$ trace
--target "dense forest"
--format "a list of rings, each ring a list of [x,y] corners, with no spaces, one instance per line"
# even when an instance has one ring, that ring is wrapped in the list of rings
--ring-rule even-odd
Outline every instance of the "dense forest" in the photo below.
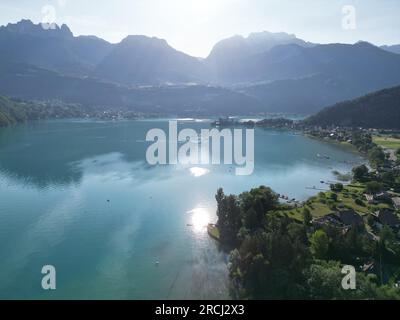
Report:
[[[47,101],[26,101],[18,99],[11,99],[4,96],[0,96],[0,128],[14,124],[32,120],[55,119],[80,118],[87,118],[87,117],[105,120],[124,119],[131,119],[136,118],[138,114],[134,112],[109,110],[105,108],[99,108],[84,106],[77,104],[68,104],[57,100]]]
[[[384,265],[399,270],[400,248],[391,229],[386,226],[381,230],[378,241],[373,241],[363,229],[364,225],[354,226],[345,232],[343,228],[337,228],[330,225],[315,227],[311,222],[312,217],[308,209],[303,208],[303,223],[279,212],[279,196],[269,188],[263,186],[238,195],[225,195],[221,188],[216,194],[219,236],[221,243],[231,251],[229,268],[232,286],[232,293],[235,298],[266,299],[400,299],[400,291],[393,286],[390,280],[384,281],[381,275],[363,271],[363,263],[369,261],[379,261],[379,265]],[[344,276],[341,271],[344,264],[355,266],[357,273],[357,290],[343,290],[341,283]]]
[[[28,102],[20,100],[14,100],[0,95],[0,127],[2,127],[30,120],[35,120],[55,118],[74,118],[83,117],[92,110],[84,110],[78,105],[66,104],[59,102]]]
[[[305,122],[310,125],[328,126],[332,125],[346,127],[380,128],[381,129],[400,129],[400,86],[391,88],[372,93],[354,100],[342,102],[321,111],[315,115],[308,118]]]
[[[25,108],[23,105],[2,96],[0,96],[0,127],[5,126],[16,123],[25,121],[27,120],[27,116]]]

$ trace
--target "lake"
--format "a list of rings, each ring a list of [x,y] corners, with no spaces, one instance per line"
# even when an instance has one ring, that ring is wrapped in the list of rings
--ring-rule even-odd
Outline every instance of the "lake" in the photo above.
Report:
[[[207,223],[216,221],[216,205],[214,197],[218,188],[223,186],[225,193],[237,194],[260,185],[271,186],[276,192],[301,200],[319,192],[308,187],[328,188],[319,182],[335,180],[332,170],[348,173],[354,165],[364,161],[359,155],[345,148],[315,140],[293,132],[255,129],[255,170],[251,176],[236,176],[230,165],[192,166],[188,165],[162,166],[149,166],[144,159],[149,143],[145,141],[146,132],[153,128],[168,129],[168,120],[149,120],[107,122],[84,120],[65,120],[34,122],[0,130],[0,298],[37,299],[221,299],[229,297],[227,266],[228,257],[206,233]],[[54,265],[57,273],[57,290],[45,291],[41,287],[43,265]],[[210,128],[209,120],[199,121],[187,119],[179,121],[179,128]]]

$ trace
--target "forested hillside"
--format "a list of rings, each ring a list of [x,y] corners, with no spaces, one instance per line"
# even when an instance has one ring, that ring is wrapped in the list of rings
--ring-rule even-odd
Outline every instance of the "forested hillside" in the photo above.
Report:
[[[0,95],[0,127],[2,127],[30,120],[34,120],[54,118],[72,118],[83,117],[87,112],[91,112],[91,110],[85,109],[78,105],[59,103],[61,102],[27,102],[20,100],[14,100]]]
[[[389,129],[400,129],[400,86],[397,87],[381,90],[356,99],[339,103],[323,110],[306,120],[307,124],[314,125],[326,126],[333,125],[351,127],[376,128]]]

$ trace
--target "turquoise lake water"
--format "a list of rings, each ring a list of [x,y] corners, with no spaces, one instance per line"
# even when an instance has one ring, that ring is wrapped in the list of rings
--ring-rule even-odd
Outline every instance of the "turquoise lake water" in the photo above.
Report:
[[[255,130],[255,170],[251,176],[236,176],[231,166],[221,165],[194,166],[184,165],[151,167],[145,162],[145,154],[149,143],[145,142],[146,132],[152,128],[161,128],[167,131],[167,120],[151,120],[115,122],[60,120],[30,123],[0,130],[0,298],[79,299],[217,299],[228,298],[227,255],[220,251],[216,243],[208,237],[206,230],[207,223],[216,221],[214,196],[218,187],[223,187],[226,193],[238,193],[260,185],[268,185],[278,192],[300,200],[319,192],[306,187],[328,188],[319,181],[335,180],[332,170],[348,173],[353,165],[364,161],[360,156],[349,150],[290,132],[259,129]],[[41,268],[45,265],[55,265],[57,290],[47,292],[41,288]],[[179,128],[210,128],[209,121],[179,121]]]

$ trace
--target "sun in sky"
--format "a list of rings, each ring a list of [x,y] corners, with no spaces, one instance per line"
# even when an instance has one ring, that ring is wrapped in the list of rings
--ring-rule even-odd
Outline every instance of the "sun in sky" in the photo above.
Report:
[[[0,0],[0,26],[26,18],[38,23],[43,20],[43,7],[50,5],[54,7],[57,24],[67,23],[74,35],[94,35],[114,43],[120,42],[127,35],[147,35],[165,39],[171,46],[192,56],[207,57],[214,45],[219,41],[237,34],[246,36],[250,33],[263,31],[278,32],[287,32],[312,43],[354,43],[360,40],[368,41],[377,45],[400,43],[399,33],[400,23],[398,16],[400,1],[390,1],[362,0],[344,1],[305,0],[301,1],[287,0],[116,0],[112,1],[104,0],[39,0],[35,1],[23,0]],[[353,30],[342,29],[343,6],[350,4],[354,6],[357,16],[357,28]]]

